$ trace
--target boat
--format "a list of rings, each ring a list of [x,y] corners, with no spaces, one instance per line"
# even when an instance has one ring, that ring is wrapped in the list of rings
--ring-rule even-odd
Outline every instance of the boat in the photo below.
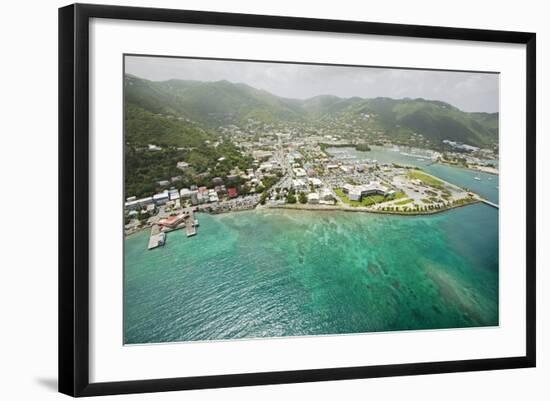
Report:
[[[158,242],[158,246],[164,246],[166,242],[166,233],[163,232],[159,234]]]
[[[476,179],[474,180],[481,181],[481,178],[477,176],[473,178]]]

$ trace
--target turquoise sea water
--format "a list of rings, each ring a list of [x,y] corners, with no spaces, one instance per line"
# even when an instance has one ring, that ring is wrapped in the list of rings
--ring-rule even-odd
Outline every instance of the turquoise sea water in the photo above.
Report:
[[[199,214],[200,225],[197,237],[187,238],[182,230],[168,234],[166,246],[149,252],[146,248],[149,233],[145,231],[129,236],[125,242],[124,310],[124,331],[126,344],[161,342],[350,333],[381,331],[489,326],[498,324],[498,211],[482,203],[431,216],[391,216],[361,213],[272,210],[242,212],[222,215]]]

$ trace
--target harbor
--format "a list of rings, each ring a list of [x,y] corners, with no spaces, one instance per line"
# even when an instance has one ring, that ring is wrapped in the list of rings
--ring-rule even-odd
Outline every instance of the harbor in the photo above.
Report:
[[[195,217],[194,211],[192,209],[188,209],[179,214],[161,218],[157,223],[152,225],[148,245],[148,251],[165,245],[166,241],[167,233],[185,228],[185,233],[188,238],[196,235],[199,222]]]

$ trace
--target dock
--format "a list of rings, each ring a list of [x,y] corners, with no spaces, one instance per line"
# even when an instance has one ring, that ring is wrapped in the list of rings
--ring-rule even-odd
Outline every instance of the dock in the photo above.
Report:
[[[499,209],[499,205],[495,203],[489,201],[485,199],[480,199],[482,203],[484,203],[488,205],[497,209]]]
[[[166,237],[165,233],[160,231],[160,226],[158,225],[153,225],[151,229],[151,234],[149,240],[148,246],[148,250],[154,249],[165,244]]]
[[[193,211],[190,211],[188,217],[185,221],[185,225],[186,233],[187,237],[190,237],[196,235],[196,226],[198,226],[198,220],[195,220]]]
[[[170,221],[169,218],[161,220],[158,224],[154,224],[151,228],[150,236],[148,245],[148,249],[151,250],[165,245],[167,233],[177,230],[184,229],[188,238],[196,235],[197,231],[196,227],[198,227],[199,223],[197,219],[195,219],[194,212],[190,210],[180,215],[177,219],[173,218]]]

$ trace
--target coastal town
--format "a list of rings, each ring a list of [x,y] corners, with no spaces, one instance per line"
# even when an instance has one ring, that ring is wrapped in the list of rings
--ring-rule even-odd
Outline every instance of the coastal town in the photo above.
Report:
[[[499,326],[500,194],[513,189],[498,178],[512,166],[500,164],[499,74],[487,73],[297,63],[127,55],[124,64],[123,167],[124,195],[110,194],[122,202],[124,249],[124,344],[138,344],[294,337]],[[503,208],[516,207],[506,201]]]
[[[443,151],[395,144],[384,137],[383,132],[374,132],[368,144],[360,133],[344,137],[333,130],[328,134],[321,129],[291,126],[273,126],[252,120],[242,127],[232,124],[218,127],[223,138],[231,138],[232,144],[251,163],[245,170],[234,165],[227,176],[214,176],[210,182],[179,187],[182,176],[167,177],[155,183],[156,192],[140,199],[130,193],[125,202],[125,233],[130,234],[145,227],[152,227],[148,249],[164,245],[168,232],[180,229],[189,237],[196,235],[199,230],[198,212],[215,214],[262,208],[280,208],[314,210],[332,210],[411,215],[435,213],[477,202],[482,202],[498,207],[467,188],[462,188],[434,176],[414,165],[378,161],[370,155],[372,149],[381,149],[418,158],[429,164],[452,165],[498,175],[498,168],[493,161],[498,159],[497,149],[482,149],[448,140],[442,142]],[[194,167],[190,160],[178,160],[175,167],[184,175]],[[160,152],[163,148],[151,143],[146,152]],[[418,135],[415,141],[420,145],[423,139]],[[362,155],[360,157],[350,156],[349,151]],[[218,164],[225,161],[223,156],[218,159]],[[211,146],[216,147],[220,144],[215,142]]]

